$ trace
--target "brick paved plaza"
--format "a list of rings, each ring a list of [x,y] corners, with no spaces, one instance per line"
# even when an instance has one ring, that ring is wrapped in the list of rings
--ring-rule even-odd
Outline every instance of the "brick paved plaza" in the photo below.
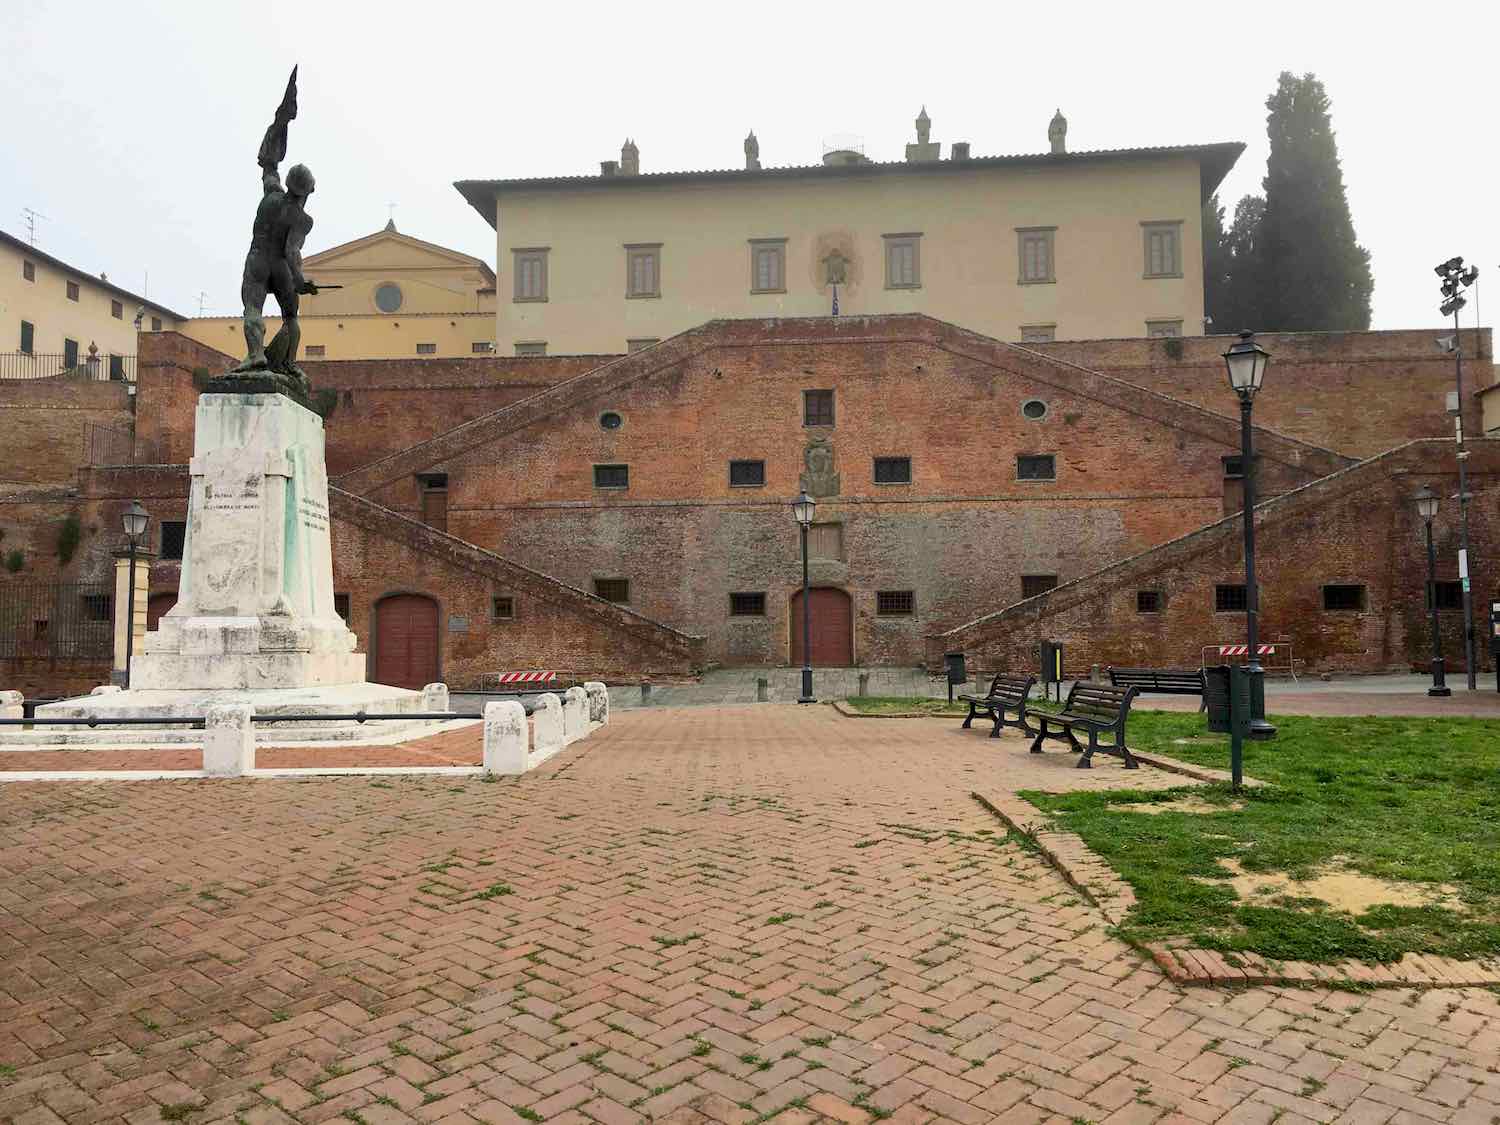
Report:
[[[1500,1119],[1500,998],[1486,990],[1185,990],[1106,932],[1101,917],[969,795],[1002,786],[1170,786],[1184,781],[1149,769],[1074,771],[1068,754],[1029,759],[1020,740],[959,731],[956,720],[847,720],[827,708],[765,706],[631,712],[521,781],[380,778],[5,785],[0,800],[0,1119],[30,1125],[61,1121],[362,1122],[745,1122],[780,1111],[777,1121],[1152,1122],[1450,1121],[1489,1125]]]

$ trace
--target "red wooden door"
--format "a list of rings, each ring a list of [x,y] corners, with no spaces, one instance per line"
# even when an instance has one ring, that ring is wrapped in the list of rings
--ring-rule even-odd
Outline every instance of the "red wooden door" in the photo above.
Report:
[[[174,607],[177,600],[176,594],[168,593],[158,593],[150,596],[147,605],[147,614],[146,627],[148,632],[157,631],[161,617]]]
[[[374,682],[416,690],[438,680],[438,629],[437,606],[431,599],[416,595],[397,595],[379,601],[376,610]]]
[[[813,588],[810,592],[811,616],[811,664],[816,667],[848,667],[853,665],[852,603],[848,593],[830,588]],[[791,664],[803,664],[803,635],[802,596],[799,590],[793,596],[791,608]]]

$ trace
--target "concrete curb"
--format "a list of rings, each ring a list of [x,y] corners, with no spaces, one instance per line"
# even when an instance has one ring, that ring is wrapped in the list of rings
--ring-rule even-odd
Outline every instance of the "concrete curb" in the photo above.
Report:
[[[963,715],[945,714],[937,714],[930,712],[912,711],[908,712],[868,713],[859,711],[848,706],[846,701],[840,700],[835,700],[830,702],[834,710],[845,717],[859,719],[901,719],[920,718],[943,719],[962,719]]]
[[[1407,953],[1400,961],[1383,966],[1350,960],[1326,964],[1277,961],[1249,953],[1222,953],[1173,942],[1129,943],[1147,955],[1175,983],[1191,986],[1273,985],[1375,988],[1439,988],[1500,986],[1500,960],[1461,961],[1436,955]],[[1132,888],[1076,834],[1052,827],[1048,815],[1012,793],[990,798],[976,791],[971,796],[1012,830],[1026,836],[1061,877],[1102,913],[1112,927],[1119,927],[1137,900]],[[1165,759],[1187,776],[1219,781],[1214,771]],[[1142,762],[1159,763],[1137,754]]]

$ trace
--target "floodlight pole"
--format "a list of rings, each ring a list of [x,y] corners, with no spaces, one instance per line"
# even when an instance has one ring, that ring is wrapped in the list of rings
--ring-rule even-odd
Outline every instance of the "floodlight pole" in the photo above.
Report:
[[[1454,308],[1455,335],[1456,396],[1455,427],[1459,488],[1460,534],[1459,570],[1463,614],[1467,688],[1472,691],[1477,689],[1477,677],[1470,569],[1468,505],[1469,501],[1466,471],[1467,452],[1464,445],[1463,424],[1463,390],[1462,351],[1458,308]]]

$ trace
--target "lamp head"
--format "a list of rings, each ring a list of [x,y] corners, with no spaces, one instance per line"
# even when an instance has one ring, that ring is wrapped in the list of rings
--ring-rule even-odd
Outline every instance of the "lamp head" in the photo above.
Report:
[[[132,541],[139,540],[144,534],[149,523],[149,514],[137,500],[133,500],[123,513],[122,521],[125,532]]]
[[[1242,331],[1239,339],[1224,355],[1231,387],[1243,401],[1250,401],[1260,388],[1271,356],[1255,342],[1253,332]]]
[[[791,505],[794,517],[799,524],[805,528],[810,526],[813,520],[816,506],[816,502],[804,489]]]
[[[1428,486],[1423,485],[1413,497],[1414,502],[1421,518],[1425,521],[1430,523],[1436,516],[1439,506],[1439,497]]]

